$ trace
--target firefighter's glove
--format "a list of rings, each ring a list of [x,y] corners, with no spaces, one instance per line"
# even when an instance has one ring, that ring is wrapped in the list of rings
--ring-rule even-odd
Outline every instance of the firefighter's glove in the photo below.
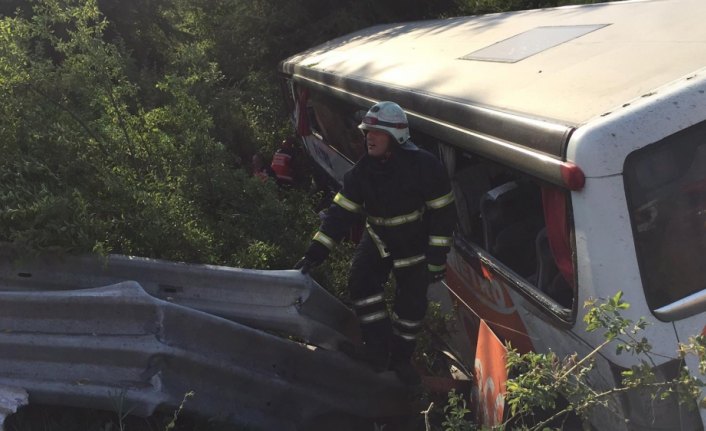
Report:
[[[308,257],[304,256],[294,265],[294,269],[300,270],[303,274],[307,274],[314,268],[320,265],[323,262],[321,261],[314,260]]]
[[[314,268],[322,264],[326,259],[329,253],[329,249],[318,241],[312,241],[309,247],[302,258],[295,264],[294,269],[299,269],[303,274],[307,274]]]
[[[446,274],[446,265],[437,266],[433,265],[428,265],[429,273],[430,283],[435,283],[441,281],[445,278]]]

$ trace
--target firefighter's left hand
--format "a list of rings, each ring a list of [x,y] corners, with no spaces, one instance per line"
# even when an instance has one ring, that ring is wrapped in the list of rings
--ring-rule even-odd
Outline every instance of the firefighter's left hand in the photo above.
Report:
[[[294,266],[294,270],[295,269],[301,270],[302,274],[307,274],[315,267],[321,264],[321,262],[310,259],[305,256],[298,261]]]

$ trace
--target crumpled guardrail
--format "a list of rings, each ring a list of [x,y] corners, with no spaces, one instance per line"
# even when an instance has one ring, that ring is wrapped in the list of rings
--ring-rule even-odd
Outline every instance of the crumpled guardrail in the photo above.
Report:
[[[406,410],[405,389],[391,373],[377,374],[338,351],[315,348],[283,338],[198,310],[155,298],[133,280],[101,288],[66,291],[0,291],[0,385],[27,389],[32,402],[97,408],[112,410],[118,400],[135,414],[148,416],[156,409],[174,409],[187,391],[195,391],[195,396],[186,403],[186,409],[223,420],[267,430],[306,430],[319,418],[352,415],[366,417],[378,417],[402,413]]]
[[[26,390],[22,388],[17,388],[0,385],[0,431],[4,429],[2,425],[6,417],[16,412],[18,408],[25,405],[29,402],[28,398],[29,396]]]
[[[189,264],[120,255],[80,257],[45,255],[30,261],[18,260],[14,251],[7,247],[0,249],[0,290],[67,290],[99,287],[130,280],[136,281],[152,296],[242,323],[254,327],[296,337],[315,345],[333,349],[349,349],[360,342],[359,328],[354,313],[322,288],[311,278],[293,270],[271,271],[241,269],[221,266]]]

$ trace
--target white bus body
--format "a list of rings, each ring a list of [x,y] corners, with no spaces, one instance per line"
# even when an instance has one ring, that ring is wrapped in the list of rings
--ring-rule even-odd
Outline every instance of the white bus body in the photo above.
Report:
[[[473,368],[477,331],[481,319],[501,339],[522,350],[588,353],[603,340],[599,333],[586,333],[583,322],[585,299],[610,297],[620,290],[631,307],[623,315],[636,320],[643,315],[650,323],[644,334],[653,346],[658,371],[669,377],[679,368],[677,344],[706,331],[706,24],[706,2],[702,0],[639,0],[377,26],[336,39],[285,60],[279,65],[298,129],[308,148],[330,148],[311,155],[323,165],[323,154],[330,157],[326,170],[337,181],[364,150],[355,126],[359,113],[381,99],[398,102],[408,113],[414,142],[437,150],[451,177],[459,211],[459,227],[449,259],[448,294],[458,305],[458,333],[450,343],[466,365]],[[596,414],[591,421],[597,429],[703,429],[705,411],[669,403],[652,405],[649,399],[633,394],[615,400],[620,414]],[[617,386],[620,370],[634,366],[634,356],[604,349],[591,379],[598,390]]]

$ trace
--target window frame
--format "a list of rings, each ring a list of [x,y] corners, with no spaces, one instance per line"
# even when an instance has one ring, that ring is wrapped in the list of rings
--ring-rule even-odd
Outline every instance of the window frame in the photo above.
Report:
[[[701,121],[670,135],[636,150],[627,155],[623,164],[623,182],[626,199],[626,204],[629,216],[632,232],[636,258],[639,270],[641,283],[646,302],[650,310],[661,320],[678,320],[669,316],[669,313],[663,313],[659,311],[665,309],[688,298],[698,295],[706,290],[706,284],[702,289],[687,294],[676,300],[659,301],[660,293],[663,289],[654,289],[648,280],[653,276],[652,266],[647,262],[648,258],[639,244],[639,238],[643,235],[640,231],[640,224],[635,214],[643,205],[636,205],[636,196],[638,192],[632,183],[638,181],[636,171],[632,169],[632,164],[638,162],[640,157],[646,157],[653,153],[661,151],[666,147],[680,145],[680,140],[690,140],[698,139],[699,133],[706,138],[706,121]],[[698,141],[691,141],[687,144],[699,146]],[[699,145],[706,147],[706,142]],[[679,179],[671,180],[672,184]],[[691,138],[690,133],[697,136]],[[683,317],[681,313],[677,315]]]
[[[473,267],[473,261],[477,260],[502,279],[505,285],[517,292],[551,316],[560,326],[568,328],[575,324],[578,307],[578,293],[577,258],[571,194],[569,190],[562,189],[566,195],[566,207],[571,253],[571,260],[574,271],[574,286],[571,286],[573,298],[571,308],[565,307],[523,276],[519,274],[481,245],[461,232],[468,230],[459,225],[454,235],[454,247],[466,262]],[[529,180],[541,189],[542,185],[549,184],[537,178],[528,175],[508,166],[480,158],[480,163],[487,163],[492,164],[509,173],[518,175]],[[457,149],[457,160],[466,156],[479,157],[471,153]],[[457,200],[457,212],[464,211],[467,208],[461,208]],[[454,169],[454,177],[459,170]],[[463,187],[459,183],[453,187]],[[542,207],[542,217],[545,211]],[[461,218],[459,213],[459,223],[461,223]],[[470,165],[467,169],[474,169]],[[481,238],[485,234],[481,231]]]

